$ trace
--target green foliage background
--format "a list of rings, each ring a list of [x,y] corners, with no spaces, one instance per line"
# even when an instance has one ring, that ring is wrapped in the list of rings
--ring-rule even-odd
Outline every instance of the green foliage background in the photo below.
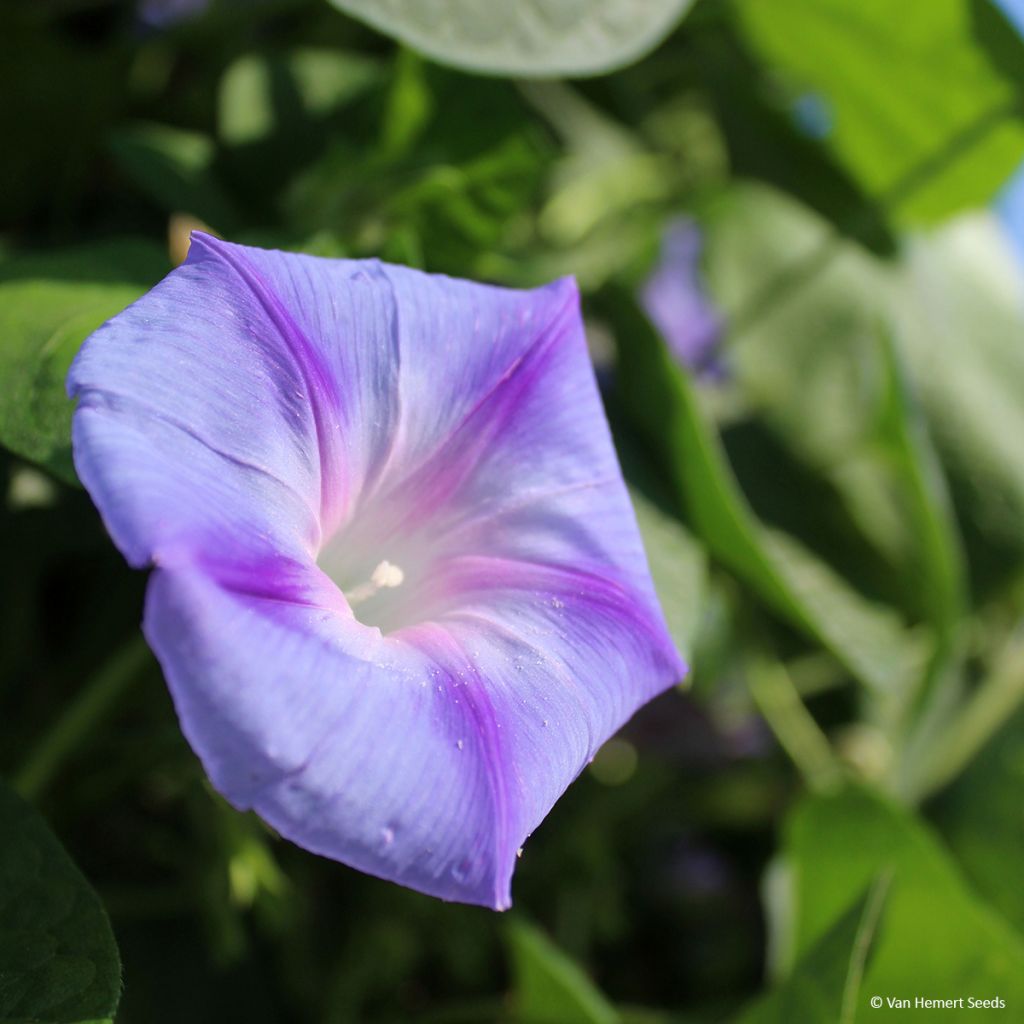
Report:
[[[1024,1020],[1024,635],[1024,273],[986,206],[1024,156],[1024,45],[989,0],[877,0],[700,0],[653,51],[603,75],[568,81],[556,73],[581,55],[528,53],[522,77],[473,74],[429,60],[318,0],[225,0],[159,29],[144,26],[134,5],[105,0],[7,0],[0,24],[0,561],[0,1024],[228,1022],[599,1024],[714,1022],[842,1024],[914,1014],[870,1007],[869,997],[1002,999],[995,1019]],[[303,853],[216,797],[180,734],[157,668],[138,634],[144,579],[124,567],[73,474],[63,376],[83,337],[166,274],[199,222],[237,241],[335,256],[375,256],[435,271],[522,286],[577,275],[608,410],[670,626],[693,664],[692,685],[646,707],[569,791],[524,850],[509,915],[441,903]],[[724,319],[724,378],[701,381],[676,364],[635,300],[668,222],[683,213],[702,229],[704,285]],[[449,63],[482,61],[457,34],[428,51]],[[969,1009],[928,1010],[928,1020],[960,1020]]]

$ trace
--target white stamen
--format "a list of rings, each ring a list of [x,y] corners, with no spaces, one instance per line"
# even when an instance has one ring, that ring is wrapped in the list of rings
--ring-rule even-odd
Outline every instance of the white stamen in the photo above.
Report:
[[[384,559],[374,570],[371,576],[371,582],[379,588],[392,588],[401,585],[404,580],[404,573],[401,568]]]
[[[346,595],[350,606],[354,606],[373,596],[382,589],[399,587],[403,582],[405,577],[402,569],[386,560],[382,560],[374,570],[369,581],[354,588]]]

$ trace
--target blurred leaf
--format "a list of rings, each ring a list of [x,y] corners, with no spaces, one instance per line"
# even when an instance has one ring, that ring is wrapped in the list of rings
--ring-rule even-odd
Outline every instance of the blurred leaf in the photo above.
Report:
[[[1018,28],[1007,16],[1007,12],[1013,12],[1015,6],[1012,1],[1004,3],[1000,0],[970,0],[974,34],[979,44],[985,48],[992,63],[1006,76],[1017,83],[1018,88],[1024,85],[1024,41]]]
[[[424,63],[412,54],[400,54],[382,118],[377,116],[361,144],[341,134],[326,154],[293,179],[285,201],[288,217],[306,233],[331,233],[347,255],[372,256],[416,265],[431,270],[470,276],[503,277],[480,269],[483,264],[492,264],[529,229],[529,219],[551,146],[530,118],[520,95],[509,84],[494,80],[476,80]],[[521,260],[515,266],[522,275]]]
[[[0,377],[5,382],[0,398],[0,443],[22,456],[39,463],[70,483],[76,480],[70,452],[71,401],[66,397],[64,380],[71,362],[86,336],[141,295],[143,291],[169,269],[163,248],[141,241],[121,239],[49,254],[28,254],[0,262]]]
[[[666,202],[681,185],[679,161],[645,148],[637,136],[590,101],[578,90],[561,82],[521,82],[518,88],[526,100],[542,115],[565,145],[566,153],[554,166],[549,183],[549,195],[537,218],[538,233],[559,250],[564,272],[574,273],[586,287],[593,285],[595,255],[599,264],[611,257],[612,265],[602,269],[598,281],[629,263],[657,238],[657,226],[649,211],[653,204]]]
[[[701,410],[699,397],[688,377],[671,358],[667,349],[628,296],[606,294],[620,347],[619,378],[622,399],[651,443],[661,448],[669,462],[667,468],[675,497],[711,553],[743,579],[764,601],[831,651],[852,675],[880,694],[902,695],[917,667],[918,653],[893,612],[868,602],[792,537],[764,528],[756,519],[733,476],[719,438]]]
[[[672,637],[688,661],[692,659],[707,582],[707,560],[702,548],[681,522],[665,513],[635,489],[631,489],[632,500],[658,597]]]
[[[913,556],[907,571],[920,583],[921,605],[935,641],[930,666],[916,700],[916,707],[924,707],[926,702],[936,696],[942,684],[953,685],[963,657],[959,640],[968,611],[967,566],[943,470],[934,449],[928,427],[906,375],[901,356],[887,328],[882,328],[879,337],[884,351],[888,385],[878,429],[878,444],[885,456],[889,487],[901,496],[904,515],[912,540]]]
[[[507,927],[506,936],[512,962],[517,1024],[619,1024],[620,1015],[581,970],[538,929],[520,919],[512,919]]]
[[[726,323],[729,364],[743,392],[760,415],[764,414],[803,460],[816,468],[836,463],[871,434],[884,388],[884,372],[876,335],[888,278],[883,266],[858,246],[843,241],[825,220],[794,199],[766,186],[738,183],[705,210],[700,223],[705,236],[703,267],[708,288]]]
[[[423,174],[408,187],[397,190],[387,199],[386,210],[401,220],[411,220],[440,214],[475,247],[484,247],[497,239],[507,218],[515,214],[519,190],[534,170],[535,156],[528,142],[512,136],[496,149],[485,153],[461,166],[437,165]]]
[[[207,937],[207,953],[219,965],[240,963],[252,955],[247,917],[254,910],[276,930],[287,922],[289,914],[295,913],[295,894],[278,865],[268,841],[269,832],[254,815],[241,814],[206,787],[196,787],[188,792],[188,809],[193,828],[188,867],[192,883],[199,894],[198,903]]]
[[[633,206],[666,199],[670,193],[672,164],[663,157],[643,152],[625,152],[612,156],[597,165],[585,156],[573,166],[579,173],[566,180],[540,213],[540,229],[558,245],[571,245],[578,242],[604,220]]]
[[[1024,713],[1018,712],[939,799],[931,810],[940,829],[974,887],[1020,931],[1024,934],[1024,888],[1020,884],[1019,861],[1024,844],[1024,816],[1021,809],[1021,794],[1024,790]]]
[[[441,63],[485,74],[530,77],[557,77],[601,74],[637,60],[660,43],[688,9],[693,0],[541,0],[505,5],[482,4],[477,0],[435,0],[431,4],[415,5],[396,0],[331,0],[337,7]]]
[[[121,970],[117,947],[105,912],[98,898],[39,815],[0,782],[0,1020],[7,1024],[102,1024],[113,1019],[121,989]]]
[[[984,669],[967,692],[960,679],[943,680],[934,695],[932,706],[918,717],[915,730],[905,744],[899,773],[893,781],[897,791],[915,801],[923,800],[944,788],[972,763],[1000,729],[1024,704],[1024,634],[1015,628],[1006,639],[993,645],[997,650],[986,652]],[[1008,596],[996,606],[1000,614],[1013,616],[1014,627],[1020,627],[1020,600]],[[976,619],[971,625],[976,646],[981,633],[991,645],[995,638],[990,626],[982,632]],[[977,675],[980,663],[975,660],[970,666]],[[991,616],[991,606],[983,614],[986,619]]]
[[[167,213],[182,212],[195,216],[223,232],[229,232],[237,222],[237,213],[216,177],[213,164],[216,151],[214,141],[204,134],[154,123],[137,122],[127,124],[117,129],[110,137],[111,151],[124,172],[133,182]]]
[[[889,881],[884,875],[809,949],[783,983],[737,1017],[734,1024],[849,1024],[860,1001],[863,973],[877,942],[877,935],[887,896]]]
[[[388,92],[387,106],[381,129],[381,148],[384,159],[391,160],[408,155],[414,145],[423,135],[436,111],[434,98],[428,80],[425,64],[419,56],[411,51],[403,49],[397,54],[394,71]]]
[[[890,608],[867,601],[849,586],[844,579],[792,537],[782,532],[762,528],[754,534],[755,543],[760,545],[768,564],[801,612],[804,626],[821,640],[854,676],[880,693],[898,697],[921,668],[921,647],[905,630],[897,614]]]
[[[798,460],[835,489],[851,517],[843,541],[848,547],[850,528],[859,530],[884,558],[870,582],[935,628],[937,650],[947,653],[965,601],[964,568],[961,544],[942,468],[933,448],[930,429],[918,406],[917,385],[892,334],[904,314],[892,312],[898,271],[834,235],[825,221],[793,200],[762,187],[740,187],[711,210],[706,220],[708,285],[730,326],[729,362],[746,398]]]
[[[967,610],[965,567],[957,528],[944,476],[922,413],[919,409],[899,353],[887,327],[878,332],[885,359],[887,387],[878,430],[878,440],[887,458],[894,486],[901,489],[916,542],[917,557],[914,575],[919,579],[927,618],[934,631],[937,652],[942,656],[953,651],[961,621]]]
[[[357,53],[325,49],[299,49],[283,54],[271,55],[247,54],[230,65],[221,80],[218,96],[218,116],[219,136],[230,146],[260,141],[275,131],[288,136],[292,127],[289,122],[298,118],[309,120],[324,116],[363,94],[382,79],[383,67],[376,59]]]
[[[807,93],[786,104],[781,104],[775,91],[765,88],[763,69],[732,30],[722,23],[702,32],[693,57],[713,101],[719,129],[727,139],[730,169],[734,180],[756,178],[788,192],[829,220],[840,233],[855,238],[879,254],[892,255],[896,246],[884,208],[864,193],[862,186],[821,142],[829,127],[830,113],[823,100]],[[807,125],[800,112],[809,106],[816,110],[816,123]]]
[[[567,84],[558,82],[525,82],[520,84],[521,93],[547,121],[564,142],[567,152],[552,174],[551,195],[540,213],[539,226],[542,232],[558,245],[571,245],[578,242],[603,222],[645,202],[668,198],[678,173],[676,162],[644,148],[639,138],[584,97],[581,92]]]
[[[977,39],[970,0],[938,0],[904,8],[896,18],[888,0],[778,0],[774,4],[738,0],[739,22],[753,48],[778,76],[776,85],[790,105],[807,94],[816,97],[830,109],[830,123],[823,139],[868,194],[890,208],[899,221],[934,221],[963,209],[987,203],[1024,156],[1024,133],[1017,85]]]
[[[964,526],[987,541],[988,550],[972,551],[975,573],[990,569],[994,575],[1007,573],[1024,558],[1024,448],[1019,441],[1024,435],[1024,345],[1024,286],[1017,262],[1001,230],[989,215],[980,214],[955,222],[929,238],[917,238],[910,244],[895,304],[896,339],[923,402],[938,445],[953,480],[957,502],[964,512]],[[991,549],[993,543],[1010,551],[1012,558]]]
[[[793,964],[826,934],[855,896],[882,872],[892,871],[892,879],[884,927],[867,970],[853,1021],[875,1020],[867,995],[948,998],[1003,998],[1009,1006],[1024,1005],[1024,942],[1003,919],[976,898],[930,832],[907,812],[868,790],[851,788],[837,795],[806,798],[793,812],[786,831],[785,856],[793,883],[793,947],[785,959]],[[928,1020],[962,1019],[963,1010],[928,1009]]]

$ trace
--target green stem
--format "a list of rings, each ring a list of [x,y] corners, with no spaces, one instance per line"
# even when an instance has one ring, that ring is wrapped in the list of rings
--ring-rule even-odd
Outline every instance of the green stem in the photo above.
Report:
[[[150,659],[148,648],[140,634],[120,648],[86,683],[60,717],[44,736],[14,777],[13,787],[27,799],[36,799],[51,782],[65,760],[115,707],[121,695]]]
[[[1003,652],[991,673],[978,687],[960,710],[951,716],[945,729],[929,744],[930,756],[907,783],[907,796],[916,801],[923,800],[949,783],[967,766],[990,739],[1024,701],[1024,641],[1017,639]]]
[[[842,769],[826,737],[805,706],[789,674],[781,664],[757,661],[750,665],[748,676],[751,693],[766,721],[787,753],[799,770],[809,788],[818,791],[827,790],[836,786],[842,777]]]

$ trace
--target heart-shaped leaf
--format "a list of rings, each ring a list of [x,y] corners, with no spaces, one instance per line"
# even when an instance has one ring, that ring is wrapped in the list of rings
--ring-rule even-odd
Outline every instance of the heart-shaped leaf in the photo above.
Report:
[[[440,62],[480,73],[537,77],[587,76],[604,73],[634,61],[656,46],[683,16],[693,0],[521,0],[515,3],[494,3],[489,0],[433,0],[411,4],[405,0],[332,0],[336,7]]]
[[[107,916],[97,896],[40,816],[6,786],[0,784],[0,1024],[107,1024],[113,1020],[121,989],[121,969],[118,951]]]

